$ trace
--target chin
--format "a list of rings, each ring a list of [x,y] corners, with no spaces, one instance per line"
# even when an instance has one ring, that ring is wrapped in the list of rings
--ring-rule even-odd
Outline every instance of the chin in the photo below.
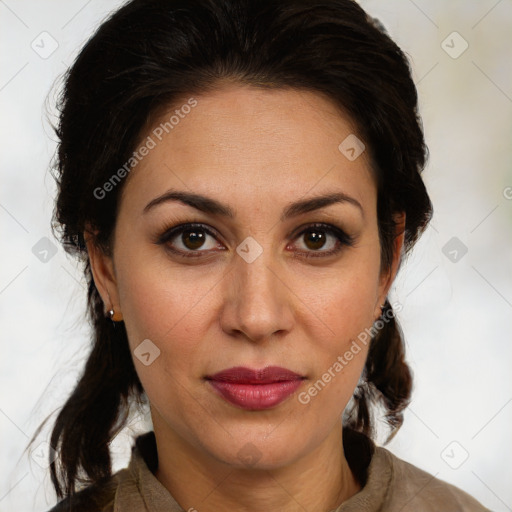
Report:
[[[266,434],[256,435],[257,434],[241,436],[228,436],[221,442],[217,444],[212,444],[212,438],[208,439],[208,446],[203,447],[217,460],[233,468],[239,469],[258,470],[273,470],[285,467],[291,464],[307,451],[307,445],[301,446],[301,440],[296,438],[293,444],[286,441],[295,438],[292,436],[279,436],[269,440]]]

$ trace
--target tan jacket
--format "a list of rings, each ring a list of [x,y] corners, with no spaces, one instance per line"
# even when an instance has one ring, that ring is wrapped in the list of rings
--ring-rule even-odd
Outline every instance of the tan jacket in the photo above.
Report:
[[[449,484],[398,458],[385,448],[376,446],[369,438],[359,433],[344,429],[343,440],[345,455],[352,470],[363,486],[361,490],[337,508],[334,512],[490,512],[467,493]],[[90,486],[76,494],[72,499],[63,500],[48,512],[185,512],[168,491],[156,478],[153,473],[157,469],[158,461],[154,432],[149,432],[137,437],[128,467],[117,472],[103,484]],[[194,512],[193,507],[186,512]]]

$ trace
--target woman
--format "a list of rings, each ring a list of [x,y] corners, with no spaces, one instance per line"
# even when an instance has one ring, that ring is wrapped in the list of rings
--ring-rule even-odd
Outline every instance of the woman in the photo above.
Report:
[[[64,499],[51,510],[194,511],[308,511],[487,510],[468,494],[401,460],[374,443],[374,407],[384,406],[391,439],[400,427],[411,393],[412,381],[395,312],[401,307],[386,298],[404,254],[409,251],[430,220],[432,207],[420,175],[427,155],[417,109],[417,95],[404,54],[357,4],[349,0],[133,0],[112,15],[86,45],[69,71],[61,100],[55,220],[66,250],[82,259],[89,286],[89,315],[94,328],[93,347],[82,376],[55,422],[50,443],[59,453],[50,470],[57,496]],[[109,443],[126,423],[131,406],[148,400],[154,430],[137,438],[129,467],[112,476]]]

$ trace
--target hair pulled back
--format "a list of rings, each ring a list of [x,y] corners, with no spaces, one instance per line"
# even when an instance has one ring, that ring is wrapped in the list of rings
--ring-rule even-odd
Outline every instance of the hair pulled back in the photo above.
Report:
[[[122,183],[100,198],[96,191],[133,155],[144,129],[161,108],[177,103],[178,99],[213,90],[227,81],[265,88],[295,88],[322,94],[351,117],[370,155],[378,186],[377,207],[382,269],[390,266],[395,234],[394,212],[406,212],[405,251],[409,251],[430,220],[433,210],[420,174],[428,157],[417,109],[417,93],[405,55],[378,24],[352,0],[132,0],[110,16],[85,45],[67,73],[59,101],[58,148],[53,172],[58,186],[53,225],[66,251],[81,260],[88,285],[88,316],[93,327],[92,349],[77,385],[56,418],[50,440],[59,457],[51,464],[51,476],[58,498],[75,493],[79,485],[94,483],[111,475],[110,442],[126,422],[131,404],[142,399],[144,392],[133,365],[124,324],[105,319],[103,302],[94,283],[83,234],[89,224],[97,233],[95,241],[109,254]],[[352,408],[346,412],[345,426],[373,436],[372,407],[383,405],[392,436],[403,423],[402,413],[410,398],[413,377],[405,361],[403,337],[388,300],[382,313],[389,319],[372,340],[362,378],[354,394]]]

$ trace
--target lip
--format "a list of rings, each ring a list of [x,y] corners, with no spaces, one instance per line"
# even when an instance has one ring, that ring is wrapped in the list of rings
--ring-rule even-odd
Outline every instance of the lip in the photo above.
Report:
[[[246,410],[265,410],[276,406],[288,398],[301,384],[305,377],[285,368],[274,366],[268,366],[261,369],[254,369],[243,367],[235,367],[224,370],[206,378],[214,391],[231,404]]]

